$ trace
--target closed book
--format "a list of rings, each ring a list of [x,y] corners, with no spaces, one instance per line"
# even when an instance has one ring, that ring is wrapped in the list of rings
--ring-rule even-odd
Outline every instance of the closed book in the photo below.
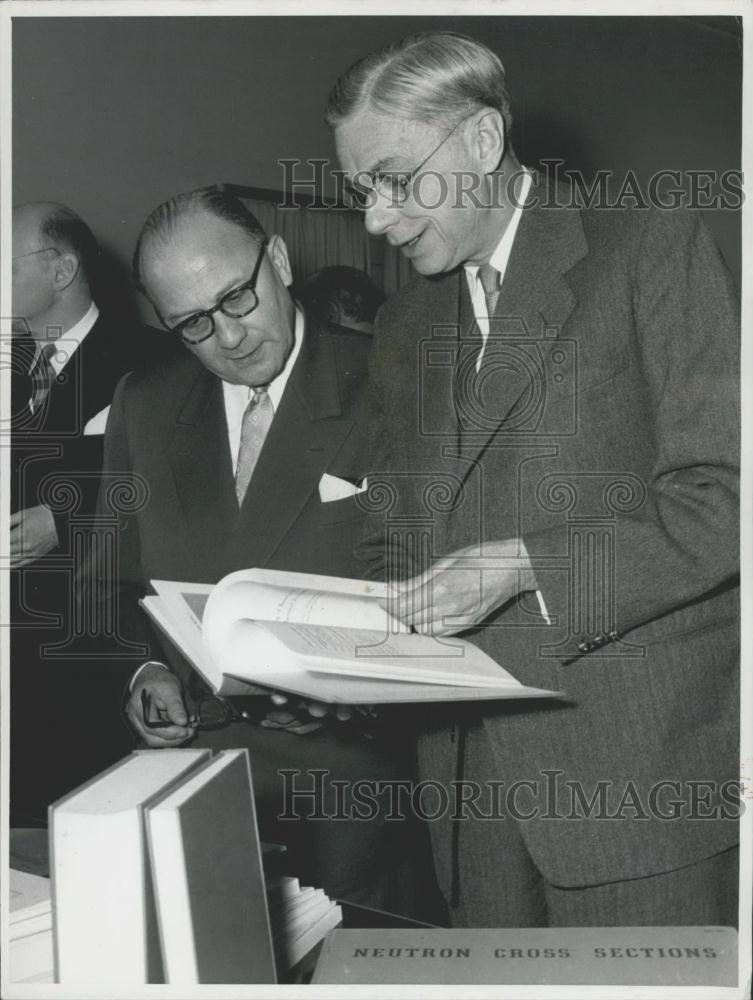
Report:
[[[594,986],[665,986],[728,987],[737,985],[737,933],[732,927],[671,927],[537,928],[521,929],[336,929],[326,938],[311,982],[317,984],[567,985]]]
[[[178,787],[147,810],[147,827],[155,884],[160,933],[167,981],[172,984],[204,984],[274,983],[276,979],[274,959],[248,757],[246,750],[227,750],[218,755]]]
[[[56,979],[62,984],[140,984],[164,982],[143,816],[145,806],[181,781],[210,756],[208,750],[189,749],[138,750],[49,807]]]

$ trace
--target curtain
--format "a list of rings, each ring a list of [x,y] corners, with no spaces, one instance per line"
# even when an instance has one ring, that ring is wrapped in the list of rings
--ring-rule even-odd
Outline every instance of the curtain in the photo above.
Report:
[[[244,202],[269,235],[276,234],[282,236],[286,243],[295,280],[299,283],[312,273],[322,267],[338,264],[350,265],[372,275],[370,243],[361,218],[350,212],[333,209],[281,208],[271,201],[243,198]]]
[[[259,197],[254,189],[226,184],[226,188],[237,194],[255,216],[268,234],[279,234],[286,242],[296,285],[300,284],[312,273],[322,267],[340,264],[355,267],[365,272],[390,297],[412,276],[411,264],[383,238],[370,237],[363,224],[363,216],[355,211],[333,208],[278,207],[285,198],[283,193],[269,192],[269,196]]]

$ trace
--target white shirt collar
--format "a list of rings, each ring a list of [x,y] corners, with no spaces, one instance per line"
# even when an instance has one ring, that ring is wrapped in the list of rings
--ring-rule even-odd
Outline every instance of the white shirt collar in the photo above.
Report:
[[[528,197],[532,181],[532,173],[523,167],[523,175],[512,216],[500,240],[490,258],[489,262],[500,274],[500,286],[503,281],[511,252],[513,243],[522,213],[522,208]],[[464,268],[468,277],[469,287],[475,285],[479,268],[478,265],[466,264]]]
[[[294,344],[283,370],[269,383],[268,393],[275,412],[279,406],[284,390],[300,351],[304,333],[304,319],[302,311],[296,306],[295,311],[294,338]],[[245,410],[254,391],[251,387],[223,381],[222,386],[229,432],[240,427]]]
[[[99,316],[99,311],[96,303],[92,300],[86,313],[68,330],[63,333],[56,343],[57,350],[51,357],[51,366],[58,375],[68,363],[75,352],[80,346],[95,324]]]

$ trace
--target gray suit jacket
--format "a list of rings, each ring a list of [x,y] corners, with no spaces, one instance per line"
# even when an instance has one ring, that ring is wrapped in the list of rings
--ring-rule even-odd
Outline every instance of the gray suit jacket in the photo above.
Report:
[[[370,380],[373,516],[361,549],[373,572],[416,571],[432,558],[484,540],[523,537],[554,626],[545,624],[531,595],[511,603],[466,635],[528,685],[566,692],[567,699],[429,715],[423,749],[424,777],[449,780],[457,773],[449,723],[482,721],[496,750],[500,781],[535,781],[539,799],[526,798],[522,834],[540,870],[557,886],[585,885],[671,870],[736,842],[736,822],[708,820],[707,813],[735,813],[734,792],[724,785],[739,776],[737,619],[738,309],[730,279],[700,218],[677,212],[593,211],[546,207],[546,193],[534,186],[540,204],[523,212],[497,309],[504,330],[490,339],[478,379],[473,373],[475,323],[463,271],[432,278],[417,277],[386,304],[378,318]],[[587,798],[605,793],[607,819],[546,817],[571,815],[578,796],[566,782],[576,782]],[[468,382],[460,418],[456,415],[458,374]],[[635,787],[646,816],[624,804]],[[692,782],[714,782],[711,792],[693,790]],[[390,545],[385,545],[384,518],[391,523]]]

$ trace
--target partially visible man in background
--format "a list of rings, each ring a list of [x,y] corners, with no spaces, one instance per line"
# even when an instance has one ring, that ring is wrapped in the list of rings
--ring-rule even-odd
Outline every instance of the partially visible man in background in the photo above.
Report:
[[[376,314],[386,296],[364,271],[345,265],[335,265],[321,268],[307,278],[300,292],[301,301],[310,312],[321,320],[364,332],[371,333]]]
[[[48,803],[123,753],[126,734],[91,719],[91,706],[82,694],[94,690],[102,703],[116,704],[120,682],[78,659],[74,632],[74,578],[80,545],[85,545],[84,519],[95,511],[102,461],[105,418],[118,378],[171,347],[169,338],[147,337],[139,327],[125,329],[118,316],[110,314],[96,300],[104,272],[99,245],[87,224],[71,209],[48,201],[15,206],[12,218],[12,342],[4,347],[5,362],[11,365],[11,445],[10,596],[12,721],[11,726],[11,808],[14,825],[44,824]]]

